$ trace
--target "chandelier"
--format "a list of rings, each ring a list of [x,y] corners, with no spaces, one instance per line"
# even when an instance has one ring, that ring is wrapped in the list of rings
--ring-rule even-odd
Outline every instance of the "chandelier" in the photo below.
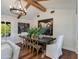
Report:
[[[17,0],[13,3],[12,4],[11,6],[10,4],[10,12],[16,15],[18,15],[17,19],[18,17],[18,20],[21,16],[25,16],[26,15],[26,11],[30,6],[31,5],[44,12],[46,12],[47,9],[39,3],[37,2],[44,1],[48,1],[46,0]],[[23,5],[23,1],[24,1],[26,5],[25,6],[24,8]],[[26,3],[27,1],[27,5]]]
[[[24,9],[22,5],[22,1],[21,0],[17,0],[13,3],[12,4],[11,6],[10,4],[10,12],[16,15],[19,15],[17,16],[18,20],[21,16],[25,16],[26,14],[26,10]]]

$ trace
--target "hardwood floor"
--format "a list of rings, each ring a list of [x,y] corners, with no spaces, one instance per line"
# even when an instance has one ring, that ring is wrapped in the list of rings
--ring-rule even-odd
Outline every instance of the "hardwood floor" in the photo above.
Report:
[[[46,56],[43,58],[41,58],[41,53],[37,56],[36,57],[36,53],[32,53],[28,50],[26,49],[22,49],[24,50],[21,50],[19,59],[52,59]],[[77,59],[77,54],[74,52],[68,50],[62,49],[63,53],[63,55],[58,58],[60,59]]]
[[[62,49],[63,53],[62,57],[61,55],[59,59],[78,59],[77,56],[77,54],[75,52],[64,49]]]

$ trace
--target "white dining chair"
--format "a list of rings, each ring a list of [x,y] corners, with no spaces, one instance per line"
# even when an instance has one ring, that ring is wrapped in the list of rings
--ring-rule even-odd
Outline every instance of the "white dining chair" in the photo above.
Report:
[[[58,57],[62,55],[62,51],[63,39],[64,36],[63,35],[59,35],[61,36],[57,37],[56,42],[48,45],[46,47],[46,56],[47,56],[53,59],[58,59],[60,58]]]

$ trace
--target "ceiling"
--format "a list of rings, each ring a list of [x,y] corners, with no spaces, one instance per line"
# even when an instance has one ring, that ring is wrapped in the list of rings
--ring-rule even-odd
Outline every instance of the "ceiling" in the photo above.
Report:
[[[47,0],[49,1],[44,1],[39,3],[41,4],[47,8],[48,9],[76,9],[77,2],[76,4],[77,0]],[[9,6],[11,2],[16,1],[14,0],[1,0],[1,14],[3,15],[7,15],[12,16],[12,15],[9,10]],[[30,15],[32,17],[34,17],[34,13],[35,15],[39,10],[34,7],[30,6],[28,10],[27,9],[27,14],[29,14],[24,17],[25,18],[29,17],[30,19]]]

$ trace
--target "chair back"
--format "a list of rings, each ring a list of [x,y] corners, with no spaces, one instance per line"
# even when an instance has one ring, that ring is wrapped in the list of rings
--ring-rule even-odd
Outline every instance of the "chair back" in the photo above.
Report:
[[[56,45],[56,47],[54,56],[51,58],[55,59],[59,59],[59,55],[60,57],[62,55],[62,51],[63,39],[63,37],[65,36],[61,35],[57,38]]]
[[[47,56],[53,59],[59,59],[59,56],[62,55],[62,51],[63,39],[64,36],[63,35],[59,35],[61,36],[57,37],[56,42],[53,44],[47,45],[46,48],[46,56]]]
[[[56,47],[57,50],[62,49],[63,41],[63,37],[65,36],[61,35],[57,38],[56,45],[57,49]]]

